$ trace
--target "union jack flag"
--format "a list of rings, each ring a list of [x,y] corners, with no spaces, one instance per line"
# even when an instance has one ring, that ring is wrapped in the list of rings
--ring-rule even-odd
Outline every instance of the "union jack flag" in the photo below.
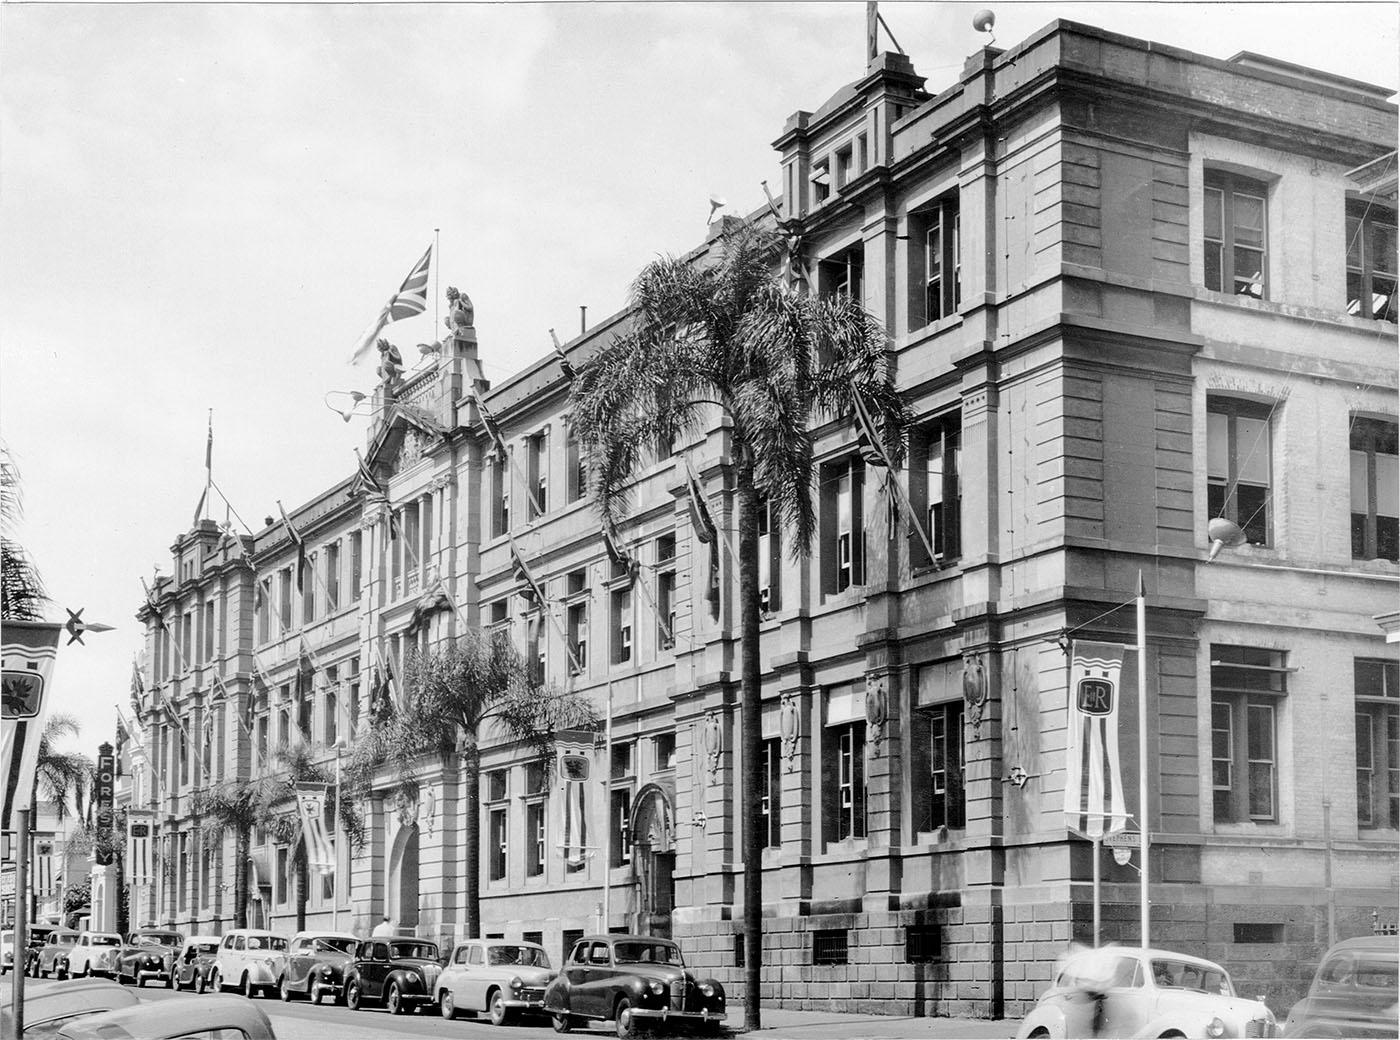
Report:
[[[432,249],[431,244],[424,255],[411,270],[398,290],[384,306],[370,330],[362,339],[352,355],[350,363],[355,364],[368,354],[375,344],[379,333],[387,324],[423,313],[426,309],[428,279]]]

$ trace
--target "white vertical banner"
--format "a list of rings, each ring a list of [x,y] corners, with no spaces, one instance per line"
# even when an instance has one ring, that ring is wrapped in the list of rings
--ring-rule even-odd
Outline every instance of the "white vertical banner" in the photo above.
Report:
[[[1123,685],[1125,646],[1118,644],[1075,640],[1073,644],[1068,703],[1065,802],[1066,827],[1094,841],[1126,829],[1128,823],[1120,765],[1119,740],[1120,705],[1126,692]]]
[[[0,780],[4,783],[3,800],[0,804],[0,830],[9,831],[17,829],[17,812],[32,809],[39,745],[51,699],[49,689],[62,625],[51,623],[7,620],[4,624],[3,641],[0,645],[0,756]]]
[[[126,880],[135,886],[149,886],[153,880],[153,839],[155,828],[155,814],[149,811],[132,809],[128,811],[128,822],[127,849],[125,862]]]
[[[34,853],[32,858],[31,883],[34,895],[41,899],[47,899],[56,894],[53,866],[52,843],[47,841],[36,841],[34,845]]]
[[[328,873],[334,869],[335,860],[333,848],[327,837],[324,824],[327,784],[303,782],[296,785],[296,799],[301,819],[309,866],[324,873]]]
[[[558,775],[563,787],[563,840],[561,846],[567,870],[576,871],[584,867],[589,849],[587,843],[587,804],[586,795],[590,775],[594,738],[592,731],[571,731],[560,734],[556,741],[557,767]]]

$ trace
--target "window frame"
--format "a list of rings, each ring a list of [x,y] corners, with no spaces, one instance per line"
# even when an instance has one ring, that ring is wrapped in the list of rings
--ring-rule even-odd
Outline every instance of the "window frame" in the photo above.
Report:
[[[761,847],[765,849],[780,849],[782,844],[782,781],[781,766],[782,758],[779,738],[765,738],[762,742],[762,757],[764,773],[763,793],[760,798],[759,814],[764,820]]]
[[[1353,663],[1356,730],[1357,823],[1360,830],[1400,830],[1400,662],[1391,659],[1355,658]],[[1364,719],[1368,738],[1363,742],[1360,730]],[[1366,752],[1363,766],[1363,745]]]
[[[1274,413],[1277,406],[1224,395],[1209,395],[1207,399],[1206,452],[1207,520],[1222,517],[1235,523],[1244,531],[1248,544],[1269,548],[1275,547],[1274,529],[1274,494],[1276,483],[1274,460]],[[1240,419],[1262,421],[1266,442],[1264,446],[1264,464],[1267,470],[1267,484],[1244,480],[1239,476],[1242,468],[1239,427]],[[1226,422],[1226,472],[1221,478],[1211,472],[1211,415],[1223,416]],[[1240,487],[1263,488],[1263,502],[1250,516],[1241,518]],[[1242,459],[1246,466],[1259,447],[1255,444]],[[1251,531],[1262,528],[1262,538],[1251,537]],[[1254,527],[1254,520],[1262,511],[1263,517],[1259,527]]]
[[[1223,644],[1210,645],[1210,695],[1212,819],[1215,824],[1272,824],[1280,822],[1281,742],[1279,738],[1280,710],[1288,698],[1288,677],[1295,669],[1289,667],[1287,651],[1269,648]],[[1262,772],[1267,778],[1267,807],[1253,801],[1261,792],[1253,781]]]
[[[857,719],[825,726],[822,736],[822,767],[825,778],[822,833],[825,845],[864,839],[867,834],[866,789],[864,771],[865,721]]]
[[[1396,458],[1396,468],[1400,467],[1400,423],[1389,419],[1353,415],[1350,422],[1349,439],[1350,479],[1350,534],[1352,559],[1400,561],[1400,517],[1384,517],[1389,521],[1394,521],[1395,530],[1387,531],[1382,537],[1380,505],[1383,498],[1379,491],[1380,469],[1378,457]],[[1361,514],[1354,510],[1357,504],[1357,461],[1362,463],[1367,513]]]
[[[1204,174],[1202,220],[1203,248],[1203,285],[1207,290],[1259,300],[1268,300],[1270,296],[1269,273],[1269,185],[1262,180],[1215,169],[1207,169]],[[1259,200],[1262,226],[1259,230],[1260,243],[1257,248],[1252,244],[1237,241],[1239,229],[1235,224],[1237,197]],[[1259,281],[1244,281],[1244,285],[1259,285],[1259,294],[1241,290],[1241,281],[1236,271],[1237,250],[1257,251],[1260,255]],[[1219,196],[1220,238],[1211,238],[1208,215],[1212,192]],[[1210,285],[1211,269],[1208,259],[1212,249],[1217,250],[1219,285]]]
[[[961,230],[959,193],[956,189],[909,213],[906,263],[908,283],[907,302],[907,331],[913,333],[958,314],[961,304]]]
[[[839,595],[865,584],[866,545],[863,519],[864,497],[864,463],[858,453],[852,453],[821,466],[821,527],[822,590],[824,596]],[[849,495],[849,508],[843,510],[842,495]],[[842,491],[843,481],[848,484],[847,491]]]
[[[1345,223],[1347,244],[1345,266],[1346,279],[1347,313],[1351,316],[1369,320],[1397,323],[1397,271],[1394,265],[1389,271],[1377,270],[1375,263],[1376,257],[1386,257],[1396,266],[1395,254],[1382,243],[1380,248],[1372,248],[1377,225],[1389,228],[1392,249],[1396,240],[1398,223],[1396,210],[1367,199],[1349,199],[1346,204]],[[1390,281],[1383,314],[1374,314],[1377,277]],[[1357,280],[1355,298],[1352,290],[1353,278]]]

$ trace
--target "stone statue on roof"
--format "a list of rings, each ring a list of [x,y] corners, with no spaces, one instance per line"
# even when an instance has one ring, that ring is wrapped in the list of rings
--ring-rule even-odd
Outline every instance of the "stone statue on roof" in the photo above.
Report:
[[[444,320],[446,327],[454,333],[474,328],[474,308],[468,296],[450,285],[445,293],[450,306],[449,314]]]

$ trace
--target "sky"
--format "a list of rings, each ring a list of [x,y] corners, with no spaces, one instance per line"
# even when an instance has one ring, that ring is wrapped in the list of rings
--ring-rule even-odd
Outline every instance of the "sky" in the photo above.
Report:
[[[203,485],[206,426],[212,408],[214,479],[240,517],[256,529],[281,499],[289,510],[354,471],[353,448],[366,442],[367,418],[345,422],[325,406],[327,392],[371,389],[374,363],[346,364],[356,341],[439,231],[428,313],[387,327],[411,364],[418,344],[438,339],[449,284],[472,297],[486,375],[497,382],[549,353],[551,327],[566,341],[578,332],[582,304],[593,323],[621,308],[631,277],[656,254],[680,254],[702,241],[713,194],[744,214],[764,204],[760,181],[779,182],[774,140],[793,111],[812,110],[864,71],[864,3],[0,4],[0,433],[22,475],[25,513],[16,536],[44,576],[56,621],[69,607],[116,628],[62,649],[56,665],[53,708],[80,717],[84,752],[110,738],[143,635],[134,615],[154,568],[169,574],[171,542],[190,526]],[[1224,58],[1245,49],[1393,88],[1400,85],[1396,3],[882,3],[880,12],[933,93],[952,84],[965,58],[990,41],[970,25],[979,7],[994,8],[996,45],[1010,47],[1059,17]]]

